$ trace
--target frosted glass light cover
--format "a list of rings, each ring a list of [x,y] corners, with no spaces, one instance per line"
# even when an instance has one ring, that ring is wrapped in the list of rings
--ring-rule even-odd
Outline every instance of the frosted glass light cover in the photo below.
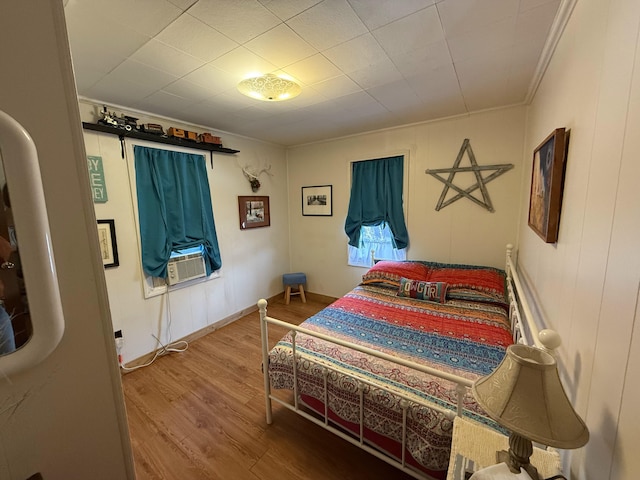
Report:
[[[250,78],[244,80],[238,84],[238,90],[243,94],[256,99],[264,101],[281,101],[290,99],[295,97],[301,93],[301,87],[293,81],[283,78],[273,74],[268,74]]]

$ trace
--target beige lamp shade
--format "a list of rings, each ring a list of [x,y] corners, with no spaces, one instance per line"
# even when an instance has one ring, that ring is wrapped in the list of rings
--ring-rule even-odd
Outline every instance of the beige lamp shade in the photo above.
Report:
[[[301,87],[296,83],[291,80],[272,74],[266,74],[264,75],[248,78],[242,81],[238,85],[238,90],[243,94],[256,99],[264,101],[281,101],[293,98],[301,93]]]
[[[586,444],[589,438],[589,432],[584,422],[574,410],[566,395],[560,380],[555,359],[548,353],[537,348],[523,345],[512,345],[507,348],[506,357],[493,373],[476,381],[472,388],[473,394],[480,405],[496,422],[514,432],[533,441],[549,446],[567,449],[578,448]]]

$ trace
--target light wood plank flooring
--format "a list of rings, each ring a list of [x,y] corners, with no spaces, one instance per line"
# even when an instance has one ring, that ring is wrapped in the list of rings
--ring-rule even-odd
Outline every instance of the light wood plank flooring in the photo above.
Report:
[[[310,480],[383,479],[407,480],[411,477],[278,405],[274,405],[274,420],[272,425],[266,425],[261,366],[259,315],[254,312],[206,336],[191,342],[187,351],[160,357],[151,366],[129,373],[122,377],[136,471],[138,480],[154,479],[179,480],[204,479],[281,480],[306,479]],[[328,304],[310,295],[305,305],[296,297],[287,307],[282,299],[271,303],[268,310],[271,316],[297,324]],[[271,346],[283,335],[284,331],[271,327],[270,333]]]

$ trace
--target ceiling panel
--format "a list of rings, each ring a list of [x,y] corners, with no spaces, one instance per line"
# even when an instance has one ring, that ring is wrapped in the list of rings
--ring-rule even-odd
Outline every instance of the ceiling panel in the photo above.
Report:
[[[189,14],[184,14],[166,27],[157,37],[159,41],[171,46],[194,57],[207,62],[211,61],[232,50],[240,45],[208,25]]]
[[[285,67],[303,59],[311,56],[316,53],[316,50],[299,36],[289,27],[285,24],[281,24],[245,44],[245,47],[257,55],[267,60],[279,68]]]
[[[233,40],[241,44],[267,31],[280,23],[280,19],[272,13],[256,0],[199,0],[189,10],[189,14],[193,15]]]
[[[65,10],[78,91],[82,97],[124,109],[138,110],[200,125],[211,131],[228,131],[286,145],[294,145],[336,136],[520,103],[524,101],[537,71],[541,53],[562,0],[135,0],[67,0]],[[290,101],[270,103],[246,97],[237,92],[237,84],[250,74],[285,73],[301,84],[303,93]]]
[[[287,21],[289,26],[318,50],[324,50],[356,37],[367,32],[367,28],[349,5],[346,0],[325,0]]]

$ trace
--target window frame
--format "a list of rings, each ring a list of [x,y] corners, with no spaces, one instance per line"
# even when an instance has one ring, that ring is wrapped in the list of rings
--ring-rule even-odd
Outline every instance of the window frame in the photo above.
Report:
[[[137,194],[135,163],[134,147],[139,146],[153,148],[158,148],[158,144],[154,142],[136,139],[135,141],[129,141],[125,142],[125,160],[126,160],[133,213],[134,218],[137,250],[137,263],[141,280],[144,299],[147,299],[162,295],[171,291],[180,289],[221,277],[221,269],[214,271],[211,275],[191,280],[171,286],[167,284],[155,286],[153,278],[145,273],[142,262],[142,251]],[[193,154],[194,150],[186,147],[167,145],[163,144],[161,148],[167,150],[173,151],[181,153]],[[209,176],[209,169],[207,169],[207,180],[211,188],[211,182]],[[204,151],[197,151],[197,154],[203,155],[207,159]]]
[[[411,157],[410,150],[395,150],[382,153],[373,153],[366,156],[355,159],[351,158],[346,160],[346,165],[348,182],[347,189],[350,192],[352,183],[352,164],[356,162],[375,160],[391,157],[399,156],[403,156],[403,190],[402,194],[403,202],[403,213],[406,227],[408,232],[410,230],[409,219],[409,180],[411,161]],[[372,266],[367,266],[353,265],[349,263],[349,246],[347,241],[346,252],[346,262],[348,267],[368,269]],[[406,247],[406,256],[409,260],[410,245]]]

